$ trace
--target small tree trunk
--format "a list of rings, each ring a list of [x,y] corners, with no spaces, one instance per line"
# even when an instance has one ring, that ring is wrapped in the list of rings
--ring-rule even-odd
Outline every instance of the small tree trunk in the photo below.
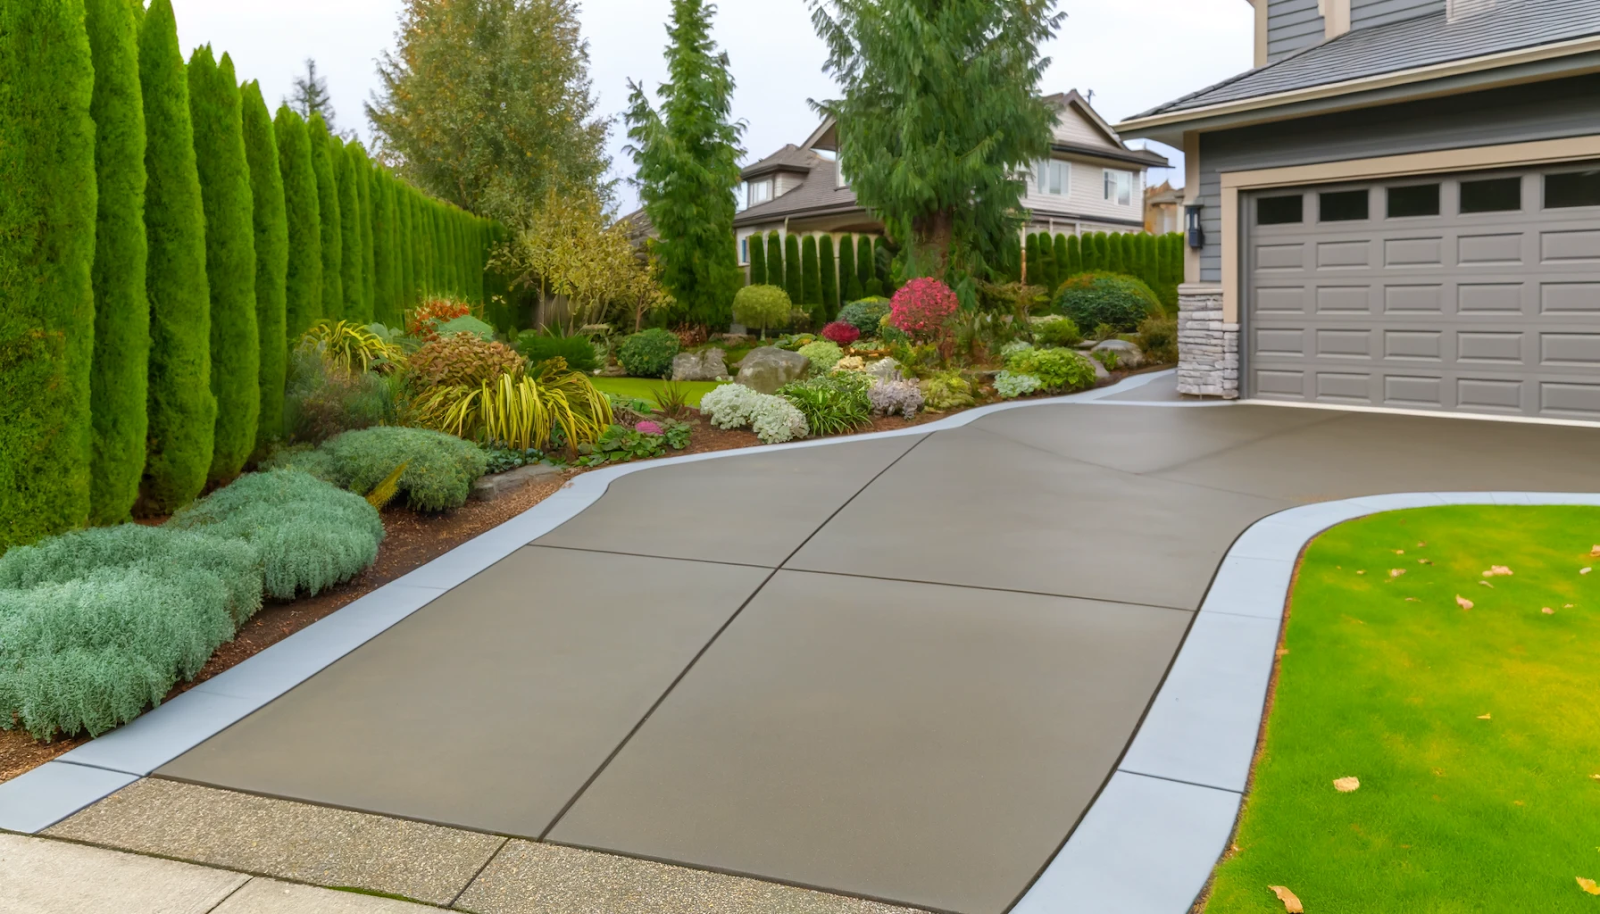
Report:
[[[930,256],[935,267],[934,276],[942,279],[948,270],[954,233],[954,212],[950,208],[927,214],[913,221],[913,230],[919,259]]]

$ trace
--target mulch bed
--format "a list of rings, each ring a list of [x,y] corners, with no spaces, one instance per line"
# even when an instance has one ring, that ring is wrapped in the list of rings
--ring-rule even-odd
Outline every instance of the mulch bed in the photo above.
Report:
[[[270,602],[241,628],[234,640],[221,646],[193,681],[178,684],[167,697],[167,701],[335,612],[346,605],[534,507],[585,470],[572,470],[560,477],[537,481],[492,502],[470,502],[458,510],[428,516],[393,507],[383,514],[386,537],[375,564],[356,579],[319,595],[288,602]],[[89,737],[68,738],[42,744],[21,730],[0,731],[0,783],[10,780],[87,742]],[[670,457],[760,446],[760,439],[750,430],[722,430],[695,415],[688,420],[695,426],[688,449],[668,453]],[[897,417],[875,418],[861,433],[891,431],[938,421],[958,411],[918,414],[912,421]],[[1108,384],[1127,376],[1118,372]]]

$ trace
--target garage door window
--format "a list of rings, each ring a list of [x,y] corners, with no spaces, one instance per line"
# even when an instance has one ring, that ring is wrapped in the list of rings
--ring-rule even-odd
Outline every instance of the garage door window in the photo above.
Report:
[[[1365,189],[1356,191],[1332,192],[1320,194],[1320,221],[1327,222],[1361,221],[1369,218],[1369,206],[1370,194]]]
[[[1388,218],[1403,218],[1440,216],[1440,184],[1430,184],[1388,188],[1387,212]]]
[[[1461,213],[1466,214],[1518,211],[1522,209],[1522,179],[1517,177],[1484,180],[1462,181],[1460,185]]]
[[[1545,175],[1545,206],[1549,209],[1579,207],[1600,206],[1600,169]]]
[[[1291,196],[1283,196],[1262,198],[1257,201],[1257,222],[1261,225],[1274,225],[1297,224],[1303,222],[1304,196],[1298,194]]]

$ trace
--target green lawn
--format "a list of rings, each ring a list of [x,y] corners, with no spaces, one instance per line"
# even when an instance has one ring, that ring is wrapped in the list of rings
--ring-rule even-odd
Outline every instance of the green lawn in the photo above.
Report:
[[[1589,557],[1600,536],[1600,508],[1444,507],[1379,515],[1340,526],[1313,543],[1297,580],[1267,735],[1233,853],[1219,867],[1207,914],[1282,914],[1285,908],[1268,886],[1288,886],[1312,914],[1438,914],[1462,912],[1600,912],[1600,898],[1581,889],[1578,878],[1600,880],[1600,582],[1600,558]],[[1341,794],[1332,782],[1357,777],[1360,789]],[[1494,566],[1506,566],[1513,574],[1482,577]]]
[[[658,379],[594,377],[590,379],[597,389],[619,396],[655,401],[655,394],[668,382]],[[720,382],[694,382],[686,381],[677,383],[689,392],[688,405],[698,408],[702,395],[720,386]]]

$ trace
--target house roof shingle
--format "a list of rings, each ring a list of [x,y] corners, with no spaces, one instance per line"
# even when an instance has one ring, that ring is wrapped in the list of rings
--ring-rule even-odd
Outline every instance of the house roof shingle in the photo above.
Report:
[[[775,153],[741,170],[741,177],[747,179],[778,171],[790,171],[807,173],[819,162],[826,160],[810,151],[789,143]]]
[[[838,163],[810,153],[813,161],[806,180],[797,188],[773,199],[738,213],[734,221],[736,226],[779,219],[800,213],[820,212],[835,209],[849,209],[857,206],[855,194],[848,186],[838,187],[837,173]]]

